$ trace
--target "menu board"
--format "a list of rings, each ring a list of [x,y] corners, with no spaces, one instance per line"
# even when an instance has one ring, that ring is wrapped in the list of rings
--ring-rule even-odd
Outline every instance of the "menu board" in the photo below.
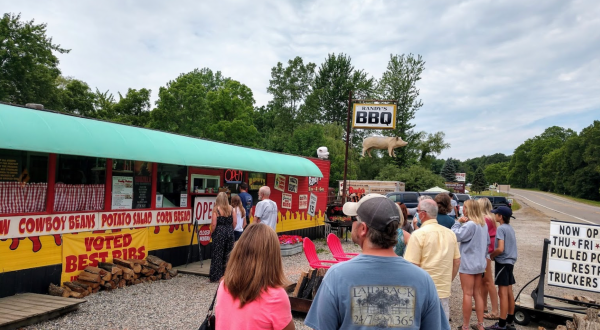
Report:
[[[259,190],[259,188],[266,185],[266,174],[262,173],[249,172],[248,175],[249,186],[249,190]]]
[[[302,195],[299,195],[299,209],[307,209],[308,205],[308,195],[304,194],[300,194]]]
[[[0,158],[0,181],[17,181],[19,177],[19,170],[20,166],[18,159]]]
[[[113,176],[112,201],[112,210],[125,209],[132,209],[133,199],[133,178],[130,176]]]
[[[133,208],[136,209],[150,208],[151,206],[152,167],[152,163],[145,162],[135,161],[134,166],[133,189]]]

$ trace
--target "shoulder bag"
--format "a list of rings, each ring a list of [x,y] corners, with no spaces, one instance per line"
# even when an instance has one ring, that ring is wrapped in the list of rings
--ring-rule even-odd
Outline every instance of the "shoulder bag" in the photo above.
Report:
[[[199,328],[199,330],[215,330],[216,319],[213,310],[214,305],[218,290],[218,287],[217,289],[217,293],[216,291],[212,302],[208,310],[207,316],[206,317],[204,321]]]

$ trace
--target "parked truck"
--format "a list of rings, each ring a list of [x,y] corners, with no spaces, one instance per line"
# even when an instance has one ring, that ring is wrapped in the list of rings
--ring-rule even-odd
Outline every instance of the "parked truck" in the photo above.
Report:
[[[371,193],[377,193],[383,195],[392,192],[400,192],[405,190],[405,183],[398,181],[387,181],[365,180],[347,180],[346,183],[347,191],[346,195],[349,202],[351,197],[355,196],[358,200],[364,195]],[[327,208],[327,216],[330,220],[335,217],[344,217],[342,210],[343,180],[339,180],[339,186],[338,193],[336,196],[334,188],[329,188]]]

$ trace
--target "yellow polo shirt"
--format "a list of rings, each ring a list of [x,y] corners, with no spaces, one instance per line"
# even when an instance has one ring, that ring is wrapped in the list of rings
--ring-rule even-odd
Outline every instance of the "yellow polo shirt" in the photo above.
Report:
[[[421,228],[413,232],[409,240],[404,257],[408,261],[417,264],[431,276],[438,292],[439,298],[446,298],[450,297],[451,289],[453,260],[461,257],[460,254],[456,236],[451,230],[438,224],[437,220],[431,219],[424,222]]]

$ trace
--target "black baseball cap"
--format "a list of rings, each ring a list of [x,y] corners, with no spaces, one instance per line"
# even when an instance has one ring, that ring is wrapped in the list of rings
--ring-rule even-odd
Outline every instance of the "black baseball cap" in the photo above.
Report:
[[[348,202],[343,205],[343,214],[350,216],[358,216],[362,222],[366,223],[368,227],[380,231],[384,231],[387,226],[394,221],[400,221],[399,207],[392,201],[383,195],[377,194],[367,194],[358,202]]]
[[[495,209],[491,210],[491,213],[503,215],[502,216],[512,217],[513,219],[517,219],[513,216],[512,215],[512,209],[508,207],[504,206],[500,206]]]

